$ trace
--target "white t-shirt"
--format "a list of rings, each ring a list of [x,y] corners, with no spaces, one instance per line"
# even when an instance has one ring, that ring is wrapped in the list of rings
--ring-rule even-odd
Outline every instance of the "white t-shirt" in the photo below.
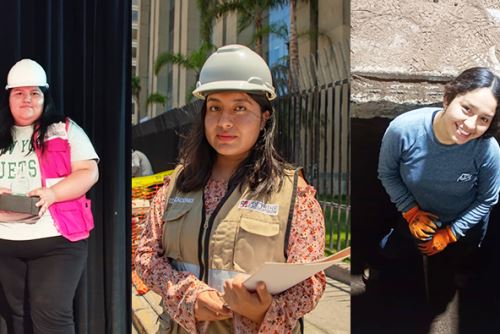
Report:
[[[30,146],[30,142],[33,132],[33,126],[14,126],[13,136],[14,146],[11,150],[0,156],[0,186],[21,192],[26,189],[28,191],[41,187],[41,177],[39,164],[36,154],[34,150],[28,153]],[[15,240],[30,240],[51,237],[60,235],[55,226],[49,210],[34,224],[28,224],[17,222],[4,223],[0,222],[0,239]],[[71,161],[92,160],[98,160],[99,159],[89,139],[83,130],[75,123],[71,121],[68,130],[68,139],[71,149]],[[46,179],[47,186],[51,186],[60,180]],[[60,123],[51,127],[61,128],[65,123]],[[16,174],[22,175],[24,180],[21,185],[19,181],[20,177]],[[47,132],[50,132],[50,126]]]
[[[151,164],[148,159],[146,155],[140,151],[136,150],[135,149],[132,153],[131,161],[132,167],[132,177],[136,177],[152,175],[153,173]]]

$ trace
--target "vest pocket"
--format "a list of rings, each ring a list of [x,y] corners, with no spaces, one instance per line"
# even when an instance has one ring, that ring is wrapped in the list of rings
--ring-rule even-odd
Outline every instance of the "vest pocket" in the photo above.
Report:
[[[168,209],[163,218],[164,222],[162,240],[162,244],[164,251],[165,256],[177,260],[182,260],[181,251],[181,243],[182,229],[184,220],[186,213],[190,211],[191,206],[183,206],[177,207],[173,206]]]
[[[50,164],[51,168],[49,177],[58,177],[65,176],[71,173],[71,163],[70,150],[69,143],[59,138],[48,140],[46,146],[47,153],[50,157]]]
[[[90,205],[90,200],[83,197],[77,198],[79,199],[69,201],[54,203],[53,205],[56,215],[53,219],[56,220],[63,235],[68,235],[77,234],[90,231],[93,227],[93,217]]]
[[[254,271],[263,263],[267,261],[273,261],[276,247],[281,249],[281,245],[277,244],[280,232],[280,224],[271,220],[265,221],[257,220],[250,218],[242,217],[240,223],[235,242],[234,261],[235,270],[239,271],[248,272]]]

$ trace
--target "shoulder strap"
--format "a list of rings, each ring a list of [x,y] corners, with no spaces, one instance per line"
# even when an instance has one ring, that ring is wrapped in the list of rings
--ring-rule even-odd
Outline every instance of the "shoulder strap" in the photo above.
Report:
[[[295,169],[293,177],[293,189],[291,197],[289,212],[286,227],[284,246],[284,256],[286,260],[288,257],[287,251],[288,249],[289,237],[291,229],[294,212],[294,209],[297,195],[298,181],[299,174],[302,174],[302,168],[299,167]]]

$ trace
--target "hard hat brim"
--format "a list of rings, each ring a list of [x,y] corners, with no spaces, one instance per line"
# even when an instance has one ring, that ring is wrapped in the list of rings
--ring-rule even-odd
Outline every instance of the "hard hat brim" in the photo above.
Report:
[[[37,87],[42,87],[49,88],[49,87],[48,83],[40,84],[41,83],[25,82],[20,82],[22,83],[18,83],[10,85],[6,85],[5,88],[7,90],[12,88],[23,87],[32,87],[30,86]]]
[[[193,92],[194,96],[200,99],[204,99],[210,93],[220,91],[232,91],[255,92],[265,92],[269,100],[272,100],[276,98],[276,94],[272,88],[264,89],[261,84],[255,84],[244,81],[217,81],[203,84],[196,88]]]

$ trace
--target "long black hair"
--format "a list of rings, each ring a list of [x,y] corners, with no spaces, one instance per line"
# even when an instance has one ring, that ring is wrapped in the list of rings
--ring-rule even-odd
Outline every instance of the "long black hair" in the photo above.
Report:
[[[500,78],[493,73],[489,68],[483,67],[474,67],[464,71],[454,79],[445,85],[444,100],[445,104],[449,105],[457,95],[462,95],[479,88],[489,88],[497,103],[495,114],[488,129],[480,138],[487,138],[499,135],[500,131]]]
[[[65,117],[63,113],[55,107],[55,104],[48,88],[44,87],[39,87],[44,96],[44,103],[42,113],[38,119],[34,122],[34,132],[30,142],[30,147],[29,152],[34,151],[35,145],[44,150],[44,139],[48,126],[54,123],[60,122],[65,120]],[[14,146],[13,135],[15,122],[10,109],[9,100],[11,89],[5,91],[4,96],[0,105],[0,155],[5,153]]]
[[[269,111],[270,115],[259,135],[256,142],[247,158],[243,160],[228,182],[230,186],[239,186],[241,191],[246,184],[252,194],[258,196],[266,196],[281,188],[286,169],[293,168],[278,153],[274,146],[274,137],[276,122],[273,108],[266,96],[261,94],[247,93],[260,107],[262,112]],[[188,192],[203,189],[210,178],[217,154],[206,138],[204,126],[204,121],[206,113],[206,99],[198,116],[181,149],[180,162],[183,166],[183,170],[178,177],[176,183],[177,188],[183,192]]]

